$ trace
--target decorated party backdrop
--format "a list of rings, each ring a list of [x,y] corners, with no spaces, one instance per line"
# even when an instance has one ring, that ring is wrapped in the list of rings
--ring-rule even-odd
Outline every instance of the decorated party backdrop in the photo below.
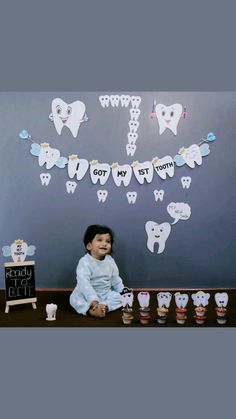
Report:
[[[35,259],[35,280],[37,288],[71,288],[76,284],[75,271],[79,258],[84,255],[83,237],[86,227],[91,224],[104,224],[110,226],[115,233],[114,256],[125,284],[135,288],[180,288],[235,287],[236,255],[236,199],[235,174],[236,93],[228,92],[57,92],[17,93],[1,93],[0,101],[1,201],[0,223],[1,227],[1,259],[2,271],[0,288],[4,288],[3,265],[13,248],[18,251],[16,261],[23,261],[28,253],[28,259]]]

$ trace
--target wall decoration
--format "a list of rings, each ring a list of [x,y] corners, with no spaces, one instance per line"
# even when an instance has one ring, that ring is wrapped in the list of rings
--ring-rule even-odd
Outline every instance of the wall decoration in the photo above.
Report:
[[[104,185],[108,179],[110,174],[110,169],[111,171],[110,165],[106,163],[100,163],[96,160],[94,160],[90,162],[90,173],[91,179],[93,184],[97,184],[97,182],[100,182],[101,185]]]
[[[167,209],[168,212],[171,217],[174,218],[174,223],[173,221],[172,225],[176,224],[179,220],[187,220],[190,218],[191,214],[191,210],[190,206],[186,203],[180,202],[178,203],[172,202],[168,204]]]
[[[77,155],[75,154],[71,155],[70,154],[68,161],[68,174],[70,178],[77,177],[77,180],[82,180],[85,175],[88,169],[89,165],[88,161],[85,159],[79,159]]]
[[[157,104],[155,107],[155,111],[157,119],[159,126],[159,135],[160,135],[164,133],[166,129],[168,129],[173,132],[174,135],[177,135],[177,129],[179,121],[182,115],[183,110],[183,106],[177,103],[169,106],[167,106],[163,104]]]
[[[183,189],[189,189],[191,184],[191,180],[192,180],[190,176],[184,176],[182,177],[181,178],[181,182]]]
[[[157,254],[161,254],[165,249],[166,242],[170,234],[171,230],[171,226],[169,223],[165,222],[161,224],[159,224],[153,221],[147,221],[145,225],[145,229],[147,234],[147,247],[153,254],[156,242],[158,245],[158,249]]]
[[[52,101],[51,109],[52,107],[52,112],[49,116],[49,118],[54,124],[56,131],[60,136],[63,128],[63,127],[67,127],[70,131],[74,138],[76,138],[78,134],[79,129],[82,122],[88,121],[86,114],[86,107],[84,103],[78,100],[73,102],[69,104],[64,101],[60,98],[55,98]]]
[[[50,147],[49,143],[45,143],[40,144],[34,143],[31,146],[31,148],[30,153],[34,156],[38,157],[38,162],[40,167],[41,167],[45,164],[47,170],[51,169],[55,164],[58,168],[64,168],[67,163],[68,159],[64,157],[60,157],[60,151],[56,149]]]
[[[128,186],[130,182],[132,175],[132,169],[130,165],[119,165],[118,163],[114,163],[111,165],[112,171],[112,176],[116,186],[120,186],[122,182],[124,186]]]
[[[98,190],[97,192],[98,202],[104,203],[106,200],[108,195],[108,191],[106,190]]]
[[[17,263],[24,262],[26,258],[26,256],[33,256],[35,253],[36,247],[33,245],[28,246],[28,244],[22,240],[18,239],[13,242],[10,246],[5,246],[2,248],[3,256],[7,257],[11,256],[14,262]]]
[[[155,190],[153,191],[155,200],[157,202],[159,199],[162,203],[164,196],[164,190],[160,189],[162,190]]]
[[[132,163],[132,165],[134,174],[139,183],[142,184],[146,181],[147,183],[151,183],[153,178],[153,166],[151,162],[150,161],[146,161],[141,163],[138,162],[140,161],[136,161]]]
[[[48,186],[51,179],[51,174],[49,173],[41,173],[40,176],[40,178],[42,186]]]
[[[67,181],[66,184],[66,189],[68,194],[74,194],[75,190],[77,186],[77,183],[73,181]]]
[[[137,192],[135,191],[132,192],[131,190],[129,193],[128,191],[126,195],[127,197],[128,203],[131,204],[135,204],[137,197]]]
[[[174,162],[171,156],[166,156],[162,158],[155,157],[152,159],[152,163],[156,172],[160,177],[160,178],[165,180],[167,176],[172,177],[174,176]]]
[[[126,146],[126,151],[128,156],[132,156],[134,155],[137,148],[138,147],[134,144],[129,144],[129,142]]]

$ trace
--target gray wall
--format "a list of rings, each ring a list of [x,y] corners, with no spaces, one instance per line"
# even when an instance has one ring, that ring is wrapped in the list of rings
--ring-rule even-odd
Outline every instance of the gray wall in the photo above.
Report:
[[[78,260],[84,253],[82,238],[87,225],[94,223],[107,224],[115,231],[115,258],[125,283],[133,287],[180,287],[193,288],[216,287],[235,287],[235,262],[236,258],[235,217],[236,194],[234,185],[236,93],[222,92],[129,92],[141,96],[141,112],[136,154],[132,157],[126,155],[129,112],[124,108],[101,108],[98,98],[100,94],[110,94],[115,92],[69,92],[21,93],[0,93],[1,204],[0,222],[1,228],[1,247],[12,243],[15,239],[20,238],[37,247],[35,256],[30,258],[36,260],[36,287],[73,287],[76,281],[75,271]],[[150,160],[155,156],[176,155],[180,147],[197,143],[213,130],[217,140],[210,144],[211,155],[203,158],[202,166],[191,169],[186,166],[175,168],[174,178],[162,181],[155,172],[152,184],[140,185],[133,176],[128,188],[115,186],[111,175],[105,186],[93,185],[88,172],[83,180],[79,182],[74,194],[67,194],[65,184],[68,179],[67,169],[51,168],[52,179],[48,187],[42,187],[39,176],[46,169],[39,167],[36,157],[30,154],[31,142],[18,139],[18,134],[23,128],[27,129],[37,144],[46,141],[53,147],[58,148],[64,157],[74,153],[89,161],[93,159],[109,163],[117,161],[121,164]],[[167,204],[173,202],[186,202],[191,206],[192,214],[190,220],[177,222],[173,227],[164,252],[159,255],[148,251],[146,244],[145,221],[152,220],[159,223],[174,221],[167,212]],[[81,125],[78,137],[74,139],[68,129],[64,128],[61,137],[57,134],[53,124],[48,118],[52,100],[58,96],[68,103],[78,99],[85,103],[89,121]],[[165,104],[181,103],[187,106],[188,118],[179,122],[177,137],[167,130],[160,137],[157,127],[157,121],[150,119],[153,99]],[[96,193],[98,189],[108,189],[108,198],[104,204],[98,203]],[[188,190],[181,188],[180,177],[188,175],[192,177],[192,186]],[[137,191],[138,197],[135,205],[129,205],[126,196],[128,190]],[[154,200],[153,190],[162,188],[166,191],[163,202]],[[4,278],[2,274],[0,287],[5,288]],[[1,264],[9,260],[1,255]]]

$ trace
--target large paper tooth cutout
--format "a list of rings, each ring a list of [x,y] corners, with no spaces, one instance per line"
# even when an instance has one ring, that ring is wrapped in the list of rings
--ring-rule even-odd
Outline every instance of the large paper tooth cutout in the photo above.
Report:
[[[129,132],[127,135],[128,139],[128,143],[131,144],[135,144],[138,137],[138,134],[137,133]]]
[[[100,103],[103,108],[108,107],[109,105],[110,98],[109,95],[103,95],[99,97],[99,99]]]
[[[193,302],[194,305],[197,306],[203,306],[203,307],[207,306],[209,302],[210,294],[202,291],[198,291],[198,292],[191,295]]]
[[[172,225],[176,224],[179,220],[187,220],[190,218],[191,214],[191,207],[186,203],[182,203],[184,202],[178,203],[172,202],[168,204],[167,209],[168,212],[171,217],[174,218],[174,223],[173,221]]]
[[[222,292],[220,293],[216,293],[215,296],[215,301],[218,307],[225,307],[227,306],[229,297],[227,293],[226,292]]]
[[[154,190],[154,196],[156,203],[159,199],[162,203],[164,196],[164,190]]]
[[[195,162],[199,165],[203,164],[202,163],[202,157],[200,147],[196,144],[194,144],[187,148],[182,147],[179,151],[179,153],[182,157],[187,165],[191,168],[195,168]]]
[[[132,163],[134,174],[136,178],[140,184],[144,184],[145,179],[147,183],[151,183],[153,178],[153,166],[151,162],[150,161],[146,161],[142,163],[140,163],[137,161]]]
[[[24,262],[25,259],[27,254],[28,247],[27,243],[22,240],[18,239],[19,240],[15,240],[15,242],[11,244],[10,248],[11,254],[12,257],[14,262]]]
[[[189,189],[189,188],[191,184],[191,177],[189,176],[185,176],[187,177],[181,177],[181,182],[183,189],[185,189],[183,188]]]
[[[139,121],[130,120],[129,123],[130,132],[136,132],[139,127]]]
[[[73,181],[67,181],[66,184],[66,189],[69,195],[70,193],[73,194],[74,194],[75,190],[77,186],[77,183]]]
[[[93,184],[95,184],[99,181],[101,185],[104,185],[108,179],[108,176],[109,178],[111,168],[110,168],[109,164],[105,163],[98,163],[98,161],[96,160],[94,160],[90,162],[90,173],[91,179]]]
[[[160,159],[158,157],[154,157],[152,161],[152,163],[154,167],[155,170],[160,177],[165,180],[167,176],[172,177],[174,176],[174,162],[172,157],[168,155]]]
[[[70,178],[77,176],[77,180],[81,180],[85,175],[88,169],[89,165],[88,161],[84,159],[79,159],[77,155],[71,155],[69,156],[68,165],[68,174]]]
[[[150,296],[149,292],[145,291],[140,291],[142,292],[139,292],[137,296],[139,304],[141,308],[145,308],[149,307],[150,300]]]
[[[110,98],[110,102],[112,107],[117,107],[119,106],[120,96],[118,95],[111,95]]]
[[[116,186],[120,186],[122,182],[124,186],[128,186],[130,182],[132,175],[132,169],[130,165],[118,165],[118,163],[113,163],[111,166],[112,170],[112,174],[114,182],[115,182]]]
[[[131,120],[137,121],[139,117],[141,112],[140,109],[135,108],[131,108],[130,111]]]
[[[62,130],[65,125],[68,128],[72,134],[74,138],[77,136],[80,126],[84,119],[85,115],[86,108],[84,103],[78,100],[68,104],[59,98],[55,98],[52,102],[52,114],[54,125],[58,134],[61,135]]]
[[[137,197],[137,192],[135,191],[129,191],[129,193],[128,191],[126,195],[127,197],[128,203],[131,204],[135,204]]]
[[[106,190],[98,190],[97,193],[98,201],[104,203],[106,200],[108,195],[108,191]]]
[[[39,145],[41,146],[40,153],[38,159],[39,165],[40,167],[46,164],[46,169],[48,170],[52,168],[60,157],[60,151],[56,149],[51,148],[49,145],[49,143],[43,143]]]
[[[131,96],[131,102],[132,108],[138,108],[141,102],[141,97],[139,96]]]
[[[40,176],[40,178],[42,186],[48,186],[51,179],[51,174],[49,173],[41,173]]]
[[[166,223],[159,224],[153,221],[149,221],[145,223],[145,228],[147,235],[147,246],[149,250],[153,253],[154,251],[154,246],[157,242],[159,246],[157,253],[159,254],[163,252],[165,249],[166,242],[169,236],[171,231],[171,227],[169,223],[164,222]]]
[[[172,297],[172,294],[169,292],[161,292],[157,293],[157,298],[158,306],[159,308],[164,307],[169,308]]]
[[[174,294],[175,298],[176,306],[179,308],[185,308],[187,305],[189,298],[188,294],[178,292]]]
[[[163,104],[157,104],[155,108],[155,110],[159,126],[159,134],[161,135],[167,128],[172,131],[176,136],[177,134],[177,127],[182,114],[183,108],[181,104],[174,104],[170,106],[167,106]]]
[[[128,156],[133,156],[135,153],[137,146],[134,144],[127,144],[126,147],[126,151]]]
[[[130,102],[130,95],[121,95],[120,100],[122,108],[123,107],[128,107]]]

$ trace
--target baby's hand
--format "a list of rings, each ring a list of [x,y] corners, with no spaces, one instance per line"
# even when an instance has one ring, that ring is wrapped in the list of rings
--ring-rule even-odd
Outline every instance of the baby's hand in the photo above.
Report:
[[[89,314],[94,317],[100,317],[98,318],[105,317],[107,309],[107,307],[106,305],[97,303],[96,305],[92,305],[94,306],[89,310]]]

